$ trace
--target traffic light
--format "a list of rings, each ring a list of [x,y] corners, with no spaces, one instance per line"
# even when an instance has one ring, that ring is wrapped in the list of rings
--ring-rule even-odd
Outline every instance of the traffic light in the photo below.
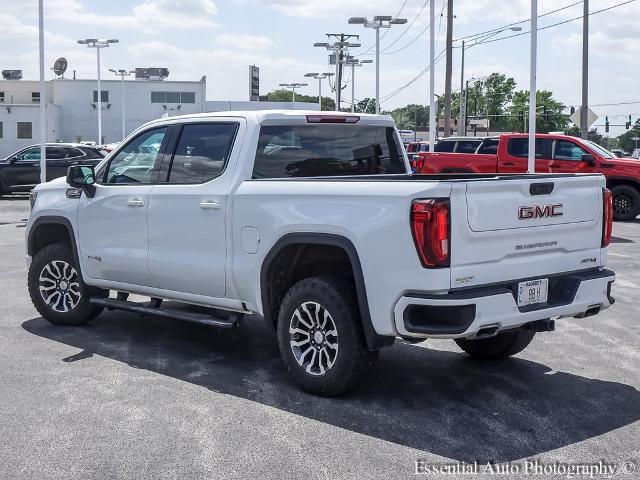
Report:
[[[609,133],[609,124],[610,126],[608,116],[606,116],[605,119],[605,132],[608,133]]]
[[[628,130],[631,126],[632,121],[631,120],[631,115],[629,115],[628,120],[625,125],[625,128]]]

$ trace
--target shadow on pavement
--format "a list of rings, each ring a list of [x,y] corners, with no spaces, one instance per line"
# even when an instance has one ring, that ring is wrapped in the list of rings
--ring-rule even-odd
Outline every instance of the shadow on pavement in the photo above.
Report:
[[[21,325],[30,333],[83,350],[60,361],[72,362],[98,355],[201,386],[213,391],[243,398],[365,435],[461,461],[502,462],[529,457],[594,437],[640,420],[640,392],[628,385],[553,371],[541,364],[517,358],[487,363],[473,361],[463,354],[430,350],[398,341],[393,347],[382,352],[378,365],[364,385],[349,395],[332,399],[319,398],[300,392],[289,378],[280,360],[275,340],[261,321],[249,317],[236,331],[220,331],[181,322],[120,312],[106,312],[85,327],[55,327],[41,318],[30,319]]]

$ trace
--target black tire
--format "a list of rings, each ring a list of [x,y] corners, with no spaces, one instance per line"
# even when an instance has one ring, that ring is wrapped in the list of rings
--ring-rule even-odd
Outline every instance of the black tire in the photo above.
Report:
[[[640,213],[640,192],[632,186],[626,185],[617,185],[611,189],[613,197],[614,220],[621,221],[629,221],[635,219]]]
[[[456,339],[455,341],[459,347],[473,358],[484,359],[498,359],[514,355],[525,349],[531,342],[535,335],[535,331],[524,329],[518,329],[500,333],[493,337],[481,339]]]
[[[85,324],[101,313],[102,308],[89,303],[89,298],[93,296],[106,296],[108,291],[85,285],[81,277],[80,270],[69,245],[65,243],[55,243],[42,248],[33,258],[28,273],[28,290],[33,304],[41,316],[55,325],[74,326]],[[44,296],[53,297],[48,304]],[[55,279],[57,273],[59,279]]]
[[[337,277],[311,277],[298,282],[289,289],[284,298],[279,311],[277,328],[279,349],[284,362],[293,378],[305,391],[322,396],[334,396],[349,390],[364,378],[377,361],[379,351],[369,351],[367,348],[358,311],[354,286]],[[311,330],[299,319],[304,313],[305,306],[311,318]],[[298,331],[291,334],[290,329],[293,324],[297,327],[293,330],[309,330],[304,336]],[[314,342],[320,339],[310,332],[315,330],[323,340],[319,343]],[[306,344],[299,347],[290,345],[292,341]],[[324,373],[319,369],[324,358]],[[312,322],[314,318],[323,317],[320,322]],[[303,349],[311,353],[300,355]],[[297,354],[301,360],[302,366],[296,359]],[[329,365],[332,355],[333,363]],[[294,319],[297,311],[299,315]]]

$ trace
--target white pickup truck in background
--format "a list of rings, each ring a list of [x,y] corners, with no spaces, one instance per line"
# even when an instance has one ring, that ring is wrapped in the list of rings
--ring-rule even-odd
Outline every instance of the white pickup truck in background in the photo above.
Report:
[[[530,343],[536,332],[553,330],[553,318],[591,316],[614,303],[610,292],[615,273],[605,269],[612,222],[611,198],[601,175],[474,175],[468,174],[412,175],[393,120],[386,116],[290,111],[257,111],[191,115],[154,120],[135,131],[97,167],[73,166],[66,177],[37,186],[32,194],[32,210],[26,232],[29,292],[41,316],[58,325],[82,325],[107,308],[153,314],[225,328],[235,327],[244,315],[257,314],[276,330],[282,358],[296,381],[306,390],[326,396],[343,392],[363,377],[376,360],[379,349],[392,344],[397,336],[414,342],[434,337],[454,339],[463,350],[478,358],[498,358],[518,353]],[[129,302],[128,294],[148,295],[150,302]]]

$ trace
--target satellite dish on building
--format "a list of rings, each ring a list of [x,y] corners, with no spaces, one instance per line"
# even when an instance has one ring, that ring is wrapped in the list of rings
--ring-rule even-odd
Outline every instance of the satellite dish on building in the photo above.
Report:
[[[64,77],[63,76],[67,68],[67,60],[63,57],[59,57],[55,62],[53,68],[53,70],[56,76]]]

